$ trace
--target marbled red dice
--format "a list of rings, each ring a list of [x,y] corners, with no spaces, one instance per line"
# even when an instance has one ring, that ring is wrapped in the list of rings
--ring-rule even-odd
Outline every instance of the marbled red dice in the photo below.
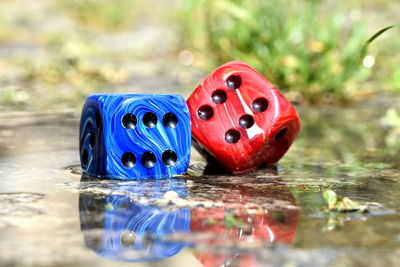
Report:
[[[204,79],[187,100],[192,122],[192,135],[194,147],[211,162],[217,162],[226,170],[232,173],[243,173],[254,170],[260,167],[275,164],[286,152],[294,141],[300,129],[300,121],[296,111],[287,99],[263,76],[245,63],[234,61],[222,65]]]

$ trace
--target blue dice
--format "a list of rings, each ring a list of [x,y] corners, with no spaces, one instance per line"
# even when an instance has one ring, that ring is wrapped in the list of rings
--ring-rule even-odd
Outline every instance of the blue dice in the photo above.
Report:
[[[88,96],[83,108],[80,125],[80,155],[81,163],[84,173],[97,177],[135,180],[140,179],[160,179],[167,178],[186,173],[189,164],[191,141],[191,128],[189,112],[185,100],[178,95],[126,94],[100,94]]]

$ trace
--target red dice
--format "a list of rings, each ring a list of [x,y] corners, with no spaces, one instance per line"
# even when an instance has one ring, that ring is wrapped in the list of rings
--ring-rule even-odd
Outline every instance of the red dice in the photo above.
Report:
[[[192,121],[192,134],[194,147],[211,162],[216,162],[226,170],[232,173],[243,173],[276,163],[286,152],[298,134],[300,127],[300,121],[296,111],[287,99],[263,76],[245,63],[235,61],[224,64],[208,75],[187,100]]]

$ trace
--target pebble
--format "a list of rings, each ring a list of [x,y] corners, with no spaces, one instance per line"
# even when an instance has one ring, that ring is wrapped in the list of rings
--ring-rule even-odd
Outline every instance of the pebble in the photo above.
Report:
[[[172,199],[179,198],[179,196],[177,192],[173,191],[168,191],[162,196],[166,199]]]

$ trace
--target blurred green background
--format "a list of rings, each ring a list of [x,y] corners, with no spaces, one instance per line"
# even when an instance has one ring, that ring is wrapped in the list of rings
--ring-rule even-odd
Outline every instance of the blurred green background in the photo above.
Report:
[[[34,1],[14,0],[2,0],[0,4],[0,110],[31,110],[77,108],[88,94],[96,92],[179,92],[187,96],[206,74],[222,63],[232,60],[241,60],[251,65],[278,86],[291,101],[303,104],[348,104],[383,92],[397,94],[400,90],[400,73],[398,48],[400,44],[398,29],[387,32],[372,45],[366,57],[360,60],[358,56],[362,45],[371,35],[383,27],[398,22],[399,1],[387,0],[366,1],[278,0],[163,0],[38,0]]]
[[[1,0],[0,8],[0,112],[23,110],[31,112],[69,110],[78,115],[87,95],[98,92],[180,93],[186,98],[202,79],[217,66],[231,60],[241,60],[251,65],[279,87],[287,98],[296,104],[303,121],[303,127],[300,137],[284,161],[294,164],[307,153],[307,161],[327,160],[348,163],[357,168],[373,156],[377,166],[399,166],[396,157],[400,148],[400,113],[397,99],[400,91],[400,72],[398,47],[400,47],[399,29],[389,30],[372,44],[365,57],[359,58],[360,49],[367,39],[383,27],[397,23],[400,2],[391,0],[360,1],[280,0],[147,0]]]

